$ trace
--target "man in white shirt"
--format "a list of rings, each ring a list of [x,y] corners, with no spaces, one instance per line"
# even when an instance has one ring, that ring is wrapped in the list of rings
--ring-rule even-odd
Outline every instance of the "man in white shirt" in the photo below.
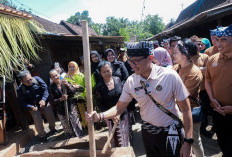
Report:
[[[169,127],[176,121],[174,119],[159,109],[149,97],[145,92],[140,82],[142,80],[147,88],[147,90],[156,101],[175,115],[179,118],[183,115],[185,135],[185,141],[179,151],[176,147],[177,156],[182,156],[186,157],[191,156],[192,132],[192,118],[190,104],[188,98],[189,94],[182,81],[177,73],[171,69],[167,69],[159,66],[157,66],[152,63],[153,57],[151,54],[152,47],[152,43],[145,41],[140,42],[132,43],[128,43],[127,49],[127,53],[129,57],[128,62],[133,69],[135,73],[129,77],[125,83],[121,96],[117,104],[113,107],[107,111],[102,113],[97,114],[95,111],[90,114],[86,114],[87,122],[92,120],[96,121],[104,119],[111,119],[116,116],[121,114],[125,110],[132,99],[135,98],[138,102],[140,108],[140,112],[143,123],[142,128],[142,134],[147,156],[149,157],[154,156],[164,157],[168,156],[166,149],[166,145]],[[179,108],[175,102],[176,101],[178,102]]]

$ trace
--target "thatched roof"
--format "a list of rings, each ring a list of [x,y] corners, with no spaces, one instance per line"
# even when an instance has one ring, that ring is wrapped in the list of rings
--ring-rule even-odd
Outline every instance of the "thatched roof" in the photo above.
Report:
[[[185,21],[201,13],[211,9],[221,4],[226,2],[228,0],[198,0],[196,1],[192,4],[183,10],[178,17],[175,24],[177,24],[181,22]]]
[[[230,0],[198,0],[192,4],[181,12],[176,21],[174,25],[166,29],[162,32],[146,40],[152,40],[157,39],[163,36],[168,36],[169,34],[173,34],[177,31],[184,30],[182,29],[186,29],[190,26],[195,26],[200,24],[200,22],[202,22],[206,21],[211,18],[212,19],[214,19],[221,14],[227,12],[231,14],[232,6],[232,1]]]

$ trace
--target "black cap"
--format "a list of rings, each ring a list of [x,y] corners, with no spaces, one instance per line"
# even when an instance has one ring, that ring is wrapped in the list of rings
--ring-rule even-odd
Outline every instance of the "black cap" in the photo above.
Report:
[[[127,54],[129,57],[136,56],[147,56],[151,55],[151,52],[153,48],[153,42],[149,41],[142,41],[138,42],[132,42],[127,44]]]

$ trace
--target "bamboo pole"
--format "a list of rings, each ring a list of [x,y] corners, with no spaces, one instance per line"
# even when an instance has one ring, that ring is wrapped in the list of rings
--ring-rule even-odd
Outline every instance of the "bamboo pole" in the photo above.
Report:
[[[87,21],[83,20],[85,21],[81,21],[82,29],[82,35],[83,49],[84,61],[85,79],[86,94],[87,106],[87,112],[90,113],[93,111],[92,91],[91,80],[91,76],[90,61],[90,57],[89,42],[88,29],[88,25]],[[96,157],[96,147],[94,133],[94,122],[89,122],[91,123],[88,123],[89,145],[90,151],[90,157]]]

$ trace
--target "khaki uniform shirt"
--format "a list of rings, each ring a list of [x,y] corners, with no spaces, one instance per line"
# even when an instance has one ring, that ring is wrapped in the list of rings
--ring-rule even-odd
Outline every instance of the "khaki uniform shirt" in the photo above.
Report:
[[[213,93],[213,97],[218,101],[221,106],[232,106],[232,55],[228,56],[223,56],[223,54],[218,53],[212,56],[211,56],[207,64],[206,79],[211,81],[212,89]]]
[[[209,57],[219,52],[217,48],[214,46],[211,47],[205,50],[204,54],[207,54]]]
[[[203,79],[203,76],[200,69],[195,65],[192,63],[187,66],[182,68],[179,65],[178,72],[184,84],[188,90],[188,93],[189,91],[191,97],[194,97],[199,99],[200,87],[201,83]],[[194,107],[200,106],[196,102],[191,99],[190,100],[192,109]]]
[[[207,61],[208,63],[209,56],[205,54],[200,53],[196,55],[191,57],[192,62],[198,67],[206,67]],[[203,74],[203,80],[200,87],[201,92],[203,90],[205,90],[205,82],[204,84],[205,80],[204,82],[205,78],[204,75],[206,74]]]
[[[182,101],[187,98],[189,94],[181,79],[177,73],[173,70],[168,68],[160,67],[162,66],[157,66],[153,64],[152,70],[148,79],[144,79],[141,75],[134,74],[129,77],[125,83],[122,93],[119,100],[122,102],[130,102],[133,97],[137,100],[140,108],[141,119],[152,124],[159,127],[166,127],[170,125],[174,122],[173,118],[172,118],[158,108],[149,97],[145,92],[143,88],[140,83],[140,80],[144,81],[147,87],[147,89],[155,100],[166,108],[180,118],[181,117],[181,113],[175,101]]]

